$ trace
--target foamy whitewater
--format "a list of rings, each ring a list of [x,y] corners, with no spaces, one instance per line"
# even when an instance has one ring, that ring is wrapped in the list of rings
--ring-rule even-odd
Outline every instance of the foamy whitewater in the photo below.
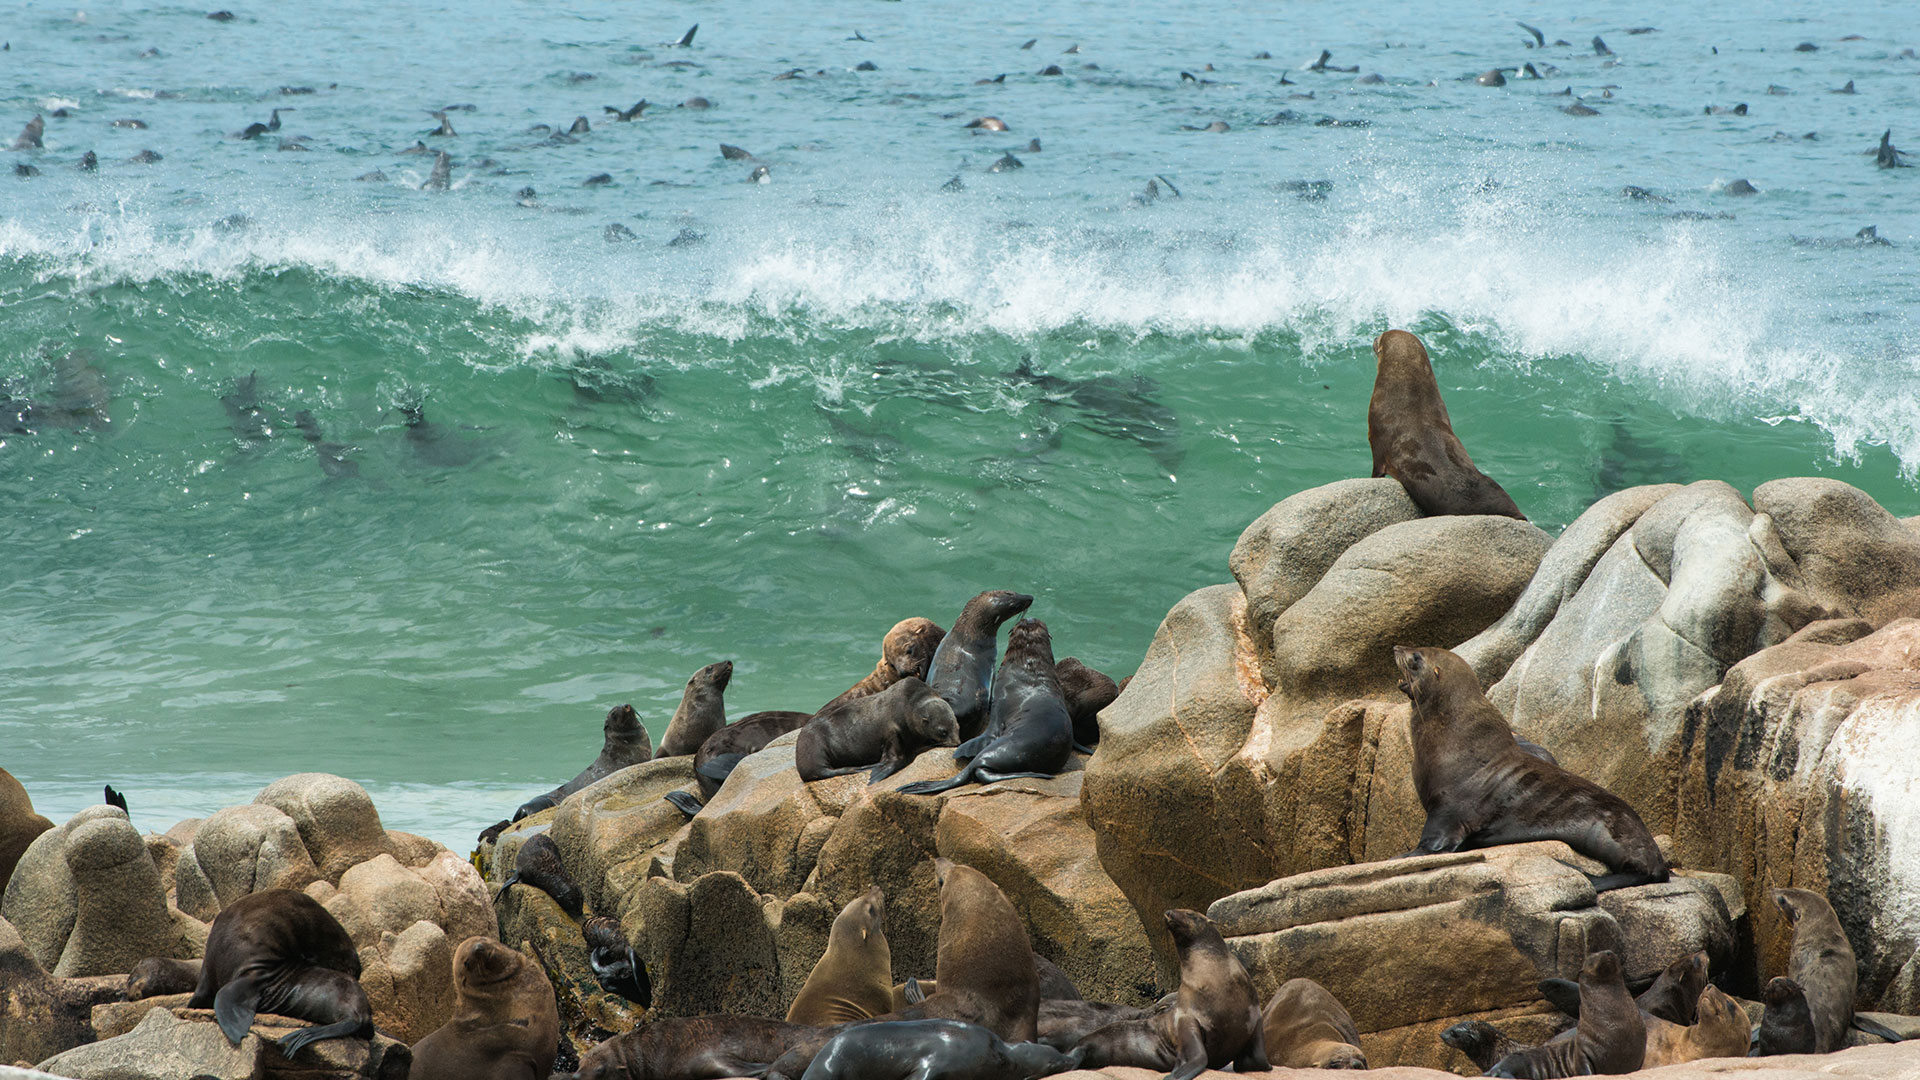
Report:
[[[1427,340],[1456,426],[1478,463],[1550,530],[1620,486],[1832,474],[1906,515],[1920,513],[1920,169],[1876,168],[1879,135],[1920,153],[1920,15],[1893,1],[1826,12],[1531,8],[1488,15],[1425,2],[1363,12],[1335,4],[1026,7],[927,0],[825,8],[724,1],[642,11],[621,4],[267,5],[220,24],[198,9],[26,5],[6,26],[1,145],[40,113],[45,146],[4,155],[37,175],[0,177],[0,387],[17,401],[58,402],[103,387],[107,421],[71,416],[0,436],[0,758],[56,821],[118,786],[148,826],[210,813],[295,770],[336,771],[368,786],[388,823],[455,845],[592,758],[606,708],[630,700],[658,737],[692,670],[733,658],[728,712],[816,708],[872,667],[881,632],[909,613],[947,621],[983,587],[1029,591],[1061,654],[1127,675],[1173,601],[1226,575],[1226,554],[1243,526],[1288,493],[1365,472],[1372,336],[1399,325]],[[451,155],[449,191],[424,190],[437,149]],[[1356,74],[1305,70],[1324,48]],[[238,139],[279,107],[280,129]],[[652,102],[631,124],[603,112]]]

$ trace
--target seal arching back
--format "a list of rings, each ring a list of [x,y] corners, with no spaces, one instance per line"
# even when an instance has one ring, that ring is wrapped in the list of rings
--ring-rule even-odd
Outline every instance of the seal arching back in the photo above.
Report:
[[[1425,348],[1416,336],[1403,330],[1389,330],[1376,338],[1377,375],[1368,413],[1369,441],[1373,460],[1372,477],[1392,476],[1400,482],[1413,502],[1427,515],[1484,514],[1527,520],[1507,492],[1477,468],[1454,432]]]

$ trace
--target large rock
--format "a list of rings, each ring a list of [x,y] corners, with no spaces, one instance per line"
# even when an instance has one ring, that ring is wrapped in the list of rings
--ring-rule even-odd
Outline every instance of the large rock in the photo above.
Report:
[[[50,975],[40,964],[12,924],[0,918],[0,1061],[38,1061],[94,1039],[90,1023],[92,1008],[123,996],[124,978],[61,978]]]
[[[28,793],[7,770],[0,769],[0,893],[4,891],[15,865],[34,838],[53,827],[50,821],[34,811]]]
[[[238,1080],[406,1080],[412,1057],[407,1046],[381,1033],[372,1039],[340,1038],[313,1042],[289,1060],[274,1042],[309,1024],[263,1013],[237,1047],[228,1041],[209,1010],[154,1008],[129,1032],[68,1051],[41,1062],[40,1069],[79,1080],[176,1080],[188,1076]]]

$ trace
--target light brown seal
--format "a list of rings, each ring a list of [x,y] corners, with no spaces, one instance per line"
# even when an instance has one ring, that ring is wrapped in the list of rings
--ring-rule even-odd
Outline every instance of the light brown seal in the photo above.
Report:
[[[1509,1054],[1496,1063],[1485,1075],[1540,1080],[1589,1075],[1630,1073],[1640,1069],[1646,1053],[1646,1027],[1643,1016],[1626,987],[1618,959],[1611,950],[1590,953],[1583,965],[1580,981],[1581,995],[1580,1016],[1572,1038],[1559,1037],[1541,1046]]]
[[[1743,1008],[1716,987],[1708,986],[1696,998],[1696,1021],[1688,1027],[1642,1013],[1646,1028],[1646,1051],[1642,1069],[1712,1058],[1747,1057],[1750,1041],[1750,1022]]]
[[[912,677],[926,680],[933,657],[945,635],[945,631],[933,621],[920,617],[910,617],[895,624],[883,638],[881,658],[873,671],[819,710],[823,712],[845,702],[879,693],[903,678]]]
[[[0,893],[4,890],[17,862],[28,846],[39,834],[53,828],[52,822],[34,811],[29,797],[23,786],[6,770],[0,768]]]
[[[1857,957],[1837,916],[1827,899],[1819,894],[1799,888],[1775,888],[1768,894],[1794,929],[1787,976],[1803,989],[1815,1032],[1815,1053],[1830,1053],[1847,1047],[1849,1027],[1854,1027],[1888,1041],[1901,1041],[1899,1036],[1879,1023],[1854,1015],[1854,1004],[1858,974]]]
[[[1497,708],[1486,699],[1470,666],[1446,649],[1395,647],[1393,656],[1404,677],[1399,686],[1412,702],[1411,725],[1413,782],[1427,817],[1418,846],[1407,855],[1435,854],[1536,840],[1560,840],[1614,871],[1593,881],[1597,891],[1667,880],[1669,867],[1648,829],[1630,805],[1606,789],[1523,750]]]
[[[874,695],[849,701],[811,719],[801,728],[795,751],[795,765],[803,782],[870,770],[870,782],[880,781],[906,767],[921,752],[934,746],[958,746],[958,729],[951,707],[920,679],[909,677]]]
[[[1121,1065],[1169,1071],[1167,1080],[1192,1080],[1204,1071],[1232,1066],[1236,1072],[1263,1072],[1269,1070],[1261,1008],[1248,973],[1206,916],[1191,910],[1173,909],[1164,916],[1180,957],[1180,985],[1172,1008],[1140,1019],[1118,1021],[1096,1030],[1077,1043],[1074,1052],[1082,1054],[1082,1066],[1091,1070]]]
[[[1367,1069],[1366,1057],[1358,1046],[1359,1036],[1350,1014],[1330,992],[1311,979],[1295,978],[1283,984],[1268,1002],[1262,1014],[1263,1045],[1271,1065],[1286,1068]]]
[[[681,702],[662,737],[655,758],[693,755],[707,738],[726,725],[723,694],[733,671],[732,661],[719,661],[699,669],[688,681]]]
[[[1388,330],[1376,339],[1377,374],[1368,414],[1369,439],[1373,460],[1372,477],[1392,476],[1400,482],[1413,502],[1426,515],[1495,515],[1527,520],[1506,491],[1476,467],[1454,432],[1424,346],[1416,336],[1403,330]]]
[[[890,950],[884,932],[884,892],[876,885],[844,907],[833,923],[827,947],[794,1000],[785,1019],[790,1023],[824,1026],[871,1018],[891,1011],[893,999]]]
[[[414,1045],[410,1080],[546,1080],[552,1070],[561,1031],[554,989],[546,974],[516,950],[477,935],[461,943],[452,964],[456,1002],[450,1020]]]

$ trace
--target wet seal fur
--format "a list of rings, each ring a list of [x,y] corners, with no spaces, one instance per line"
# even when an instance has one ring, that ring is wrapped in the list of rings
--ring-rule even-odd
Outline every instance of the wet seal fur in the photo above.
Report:
[[[546,892],[572,919],[581,919],[584,909],[584,895],[582,889],[565,870],[558,847],[548,834],[542,832],[531,837],[523,843],[516,855],[513,872],[504,879],[495,897],[496,902],[513,884],[523,884]]]
[[[656,758],[694,755],[706,739],[726,725],[723,695],[733,670],[732,661],[721,661],[704,666],[689,679],[681,702],[662,737]]]
[[[1027,610],[1033,602],[1032,596],[1004,590],[984,591],[970,599],[934,654],[926,681],[952,708],[963,740],[976,736],[989,720],[990,700],[990,678],[994,674],[999,627],[1009,619]]]
[[[1268,1072],[1262,1011],[1248,973],[1207,917],[1195,911],[1174,908],[1163,915],[1180,956],[1180,985],[1172,1008],[1141,1019],[1116,1022],[1094,1031],[1076,1046],[1085,1069],[1126,1066],[1171,1070],[1166,1080],[1192,1080],[1204,1071],[1232,1066],[1236,1072]]]
[[[1794,928],[1787,975],[1803,989],[1814,1027],[1816,1053],[1830,1053],[1847,1047],[1849,1026],[1891,1042],[1901,1041],[1899,1035],[1876,1022],[1855,1016],[1853,1006],[1857,988],[1858,968],[1856,955],[1828,899],[1807,889],[1775,888],[1768,895]]]
[[[921,751],[936,746],[957,746],[959,739],[954,713],[946,700],[917,678],[904,678],[881,693],[851,701],[814,717],[803,726],[795,750],[796,767],[803,782],[871,770],[870,782],[877,782],[905,768]]]
[[[1055,671],[1070,715],[1076,749],[1090,753],[1099,741],[1098,713],[1119,697],[1119,687],[1109,676],[1086,665],[1074,657],[1067,657],[1056,662]]]
[[[706,739],[694,755],[694,769],[699,795],[679,790],[667,793],[664,798],[690,817],[697,815],[702,807],[711,800],[740,761],[763,748],[774,739],[806,724],[814,715],[795,711],[764,711],[751,714],[720,729]]]
[[[881,658],[872,672],[821,708],[822,712],[849,701],[879,693],[903,678],[912,677],[927,680],[933,658],[947,633],[933,621],[920,617],[910,617],[895,624],[883,638]]]
[[[1406,855],[1435,854],[1537,840],[1560,840],[1614,871],[1593,881],[1597,891],[1668,880],[1668,865],[1641,818],[1625,801],[1598,785],[1524,751],[1496,707],[1486,699],[1469,665],[1447,649],[1394,647],[1394,657],[1404,677],[1399,686],[1413,703],[1410,720],[1414,784],[1427,817],[1418,846]]]
[[[1805,991],[1796,981],[1786,977],[1776,977],[1770,980],[1764,992],[1764,1010],[1760,1023],[1754,1033],[1749,1056],[1772,1056],[1788,1054],[1809,1054],[1814,1052],[1817,1040],[1813,1018]]]
[[[1424,346],[1416,336],[1403,330],[1388,330],[1376,339],[1377,376],[1368,412],[1369,441],[1373,459],[1372,477],[1392,476],[1400,482],[1413,501],[1425,515],[1496,515],[1528,520],[1502,486],[1477,469],[1453,430]]]
[[[1264,1047],[1271,1065],[1284,1068],[1367,1069],[1366,1057],[1359,1047],[1359,1033],[1349,1013],[1332,993],[1311,979],[1296,978],[1283,983],[1262,1012]]]
[[[456,1001],[450,1020],[414,1045],[410,1080],[519,1080],[524,1077],[543,1078],[551,1074],[561,1032],[554,989],[544,972],[517,950],[477,935],[461,943],[452,964]]]
[[[826,1026],[873,1018],[891,1011],[893,1004],[890,948],[884,933],[885,907],[883,891],[876,885],[846,905],[833,922],[827,947],[796,996],[785,1019],[790,1023]]]
[[[604,991],[621,997],[645,1009],[651,1007],[653,995],[651,980],[643,961],[639,959],[618,922],[606,916],[593,916],[582,923],[582,934],[589,951],[588,962],[597,982]]]
[[[1007,652],[992,685],[990,719],[987,730],[955,750],[955,759],[972,759],[958,774],[944,781],[922,781],[901,787],[904,794],[931,794],[978,782],[989,783],[1013,778],[1054,776],[1067,764],[1073,749],[1072,722],[1055,669],[1048,630],[1042,621],[1022,618],[1009,632]]]
[[[836,1034],[815,1057],[804,1074],[804,1080],[922,1080],[931,1076],[958,1080],[1033,1080],[1078,1067],[1080,1057],[1033,1041],[1009,1045],[986,1027],[943,1018],[856,1025]]]
[[[374,1032],[370,1003],[358,980],[362,967],[351,938],[335,918],[307,894],[289,889],[271,889],[241,897],[221,910],[210,927],[199,982],[187,1007],[213,1010],[222,1032],[236,1046],[246,1037],[257,1013],[266,1012],[308,1021],[318,1026],[298,1030],[277,1041],[287,1059],[315,1040],[351,1036],[370,1039]]]
[[[1617,956],[1608,949],[1589,954],[1580,973],[1581,1013],[1572,1038],[1561,1037],[1537,1047],[1508,1054],[1487,1071],[1488,1076],[1542,1080],[1585,1075],[1630,1073],[1640,1069],[1645,1057],[1647,1034],[1641,1012],[1626,988]]]
[[[795,1043],[816,1033],[816,1029],[763,1018],[728,1015],[711,1015],[697,1018],[673,1018],[646,1022],[618,1037],[601,1043],[583,1057],[575,1080],[650,1080],[669,1076],[678,1080],[706,1080],[759,1075]]]

